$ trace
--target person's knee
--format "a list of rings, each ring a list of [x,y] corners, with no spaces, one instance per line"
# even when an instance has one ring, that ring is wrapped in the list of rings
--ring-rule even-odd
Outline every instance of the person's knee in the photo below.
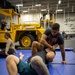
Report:
[[[42,58],[39,56],[34,56],[31,60],[31,66],[33,67],[41,65],[40,64],[41,61],[42,63]]]
[[[8,57],[7,55],[6,62],[7,63],[11,62],[11,59],[13,59],[13,55],[9,55]]]
[[[31,58],[31,63],[39,63],[39,61],[42,61],[42,58],[39,56],[33,56],[35,57]]]
[[[37,45],[37,41],[33,41],[32,46],[32,47]]]
[[[20,63],[19,62],[19,58],[13,55],[9,55],[8,57],[7,55],[6,62],[6,63],[10,63],[9,64],[13,62],[16,64]]]
[[[55,55],[55,53],[53,52],[49,52],[51,53],[47,53],[46,56],[47,61],[52,62]]]

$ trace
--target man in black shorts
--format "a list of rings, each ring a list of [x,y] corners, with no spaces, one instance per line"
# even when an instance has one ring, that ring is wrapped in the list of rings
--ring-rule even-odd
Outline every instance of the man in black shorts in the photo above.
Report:
[[[46,58],[48,62],[52,62],[54,57],[55,57],[55,49],[59,44],[60,52],[61,50],[62,59],[62,63],[67,64],[67,62],[65,60],[65,55],[64,44],[64,40],[62,36],[59,32],[60,26],[58,23],[55,23],[53,24],[51,29],[46,29],[40,40],[40,43],[36,41],[35,40],[32,44],[32,55],[33,55],[38,52],[42,50],[46,50],[44,51],[48,54],[46,54]],[[47,51],[46,49],[47,47]]]

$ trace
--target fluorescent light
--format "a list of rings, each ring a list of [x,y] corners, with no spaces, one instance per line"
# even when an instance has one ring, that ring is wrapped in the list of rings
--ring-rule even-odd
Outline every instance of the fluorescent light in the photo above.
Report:
[[[59,4],[61,4],[61,0],[59,0],[58,3]]]
[[[23,6],[23,4],[18,4],[15,6]]]
[[[22,12],[24,12],[24,13],[29,11],[26,11],[28,10]]]
[[[34,6],[41,6],[41,4],[37,4]]]
[[[56,12],[60,11],[64,11],[62,9],[58,9],[57,11],[56,9]]]
[[[41,9],[41,11],[46,11],[46,9]]]

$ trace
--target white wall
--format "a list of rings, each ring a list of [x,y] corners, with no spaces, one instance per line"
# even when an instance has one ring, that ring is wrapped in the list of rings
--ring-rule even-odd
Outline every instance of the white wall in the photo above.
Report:
[[[12,19],[12,23],[17,24],[18,24],[18,16],[13,16]]]
[[[14,24],[18,24],[18,17],[17,16],[13,16],[12,19],[12,23]],[[6,17],[6,24],[7,22],[6,28],[9,29],[10,29],[10,17]]]
[[[60,32],[64,31],[68,34],[75,34],[75,13],[68,13],[70,14],[66,13],[68,14],[57,14],[57,19],[55,15],[55,22],[59,23],[60,25]],[[22,14],[21,17],[21,23],[40,23],[40,19],[42,16],[42,14],[41,13],[37,13],[35,14]]]
[[[61,32],[64,31],[68,34],[75,34],[75,13],[68,13],[70,14],[65,14],[65,17],[64,14],[57,14],[57,19],[55,16],[55,22],[59,23],[60,25],[60,30]]]
[[[22,24],[25,23],[40,23],[40,19],[42,15],[40,14],[42,13],[38,13],[36,14],[21,14],[21,19],[20,19]]]
[[[55,22],[59,23],[60,25],[60,32],[64,31],[68,34],[75,34],[75,13],[68,13],[70,14],[66,13],[68,14],[57,14],[57,19],[55,15]],[[38,13],[34,14],[21,14],[20,22],[21,24],[28,23],[40,23],[40,19],[42,16],[42,14],[41,13]],[[18,23],[17,18],[15,15],[12,19],[12,23],[18,24],[16,23]],[[7,28],[9,28],[10,23],[9,22],[9,18],[10,20],[9,16],[6,21],[7,21]]]

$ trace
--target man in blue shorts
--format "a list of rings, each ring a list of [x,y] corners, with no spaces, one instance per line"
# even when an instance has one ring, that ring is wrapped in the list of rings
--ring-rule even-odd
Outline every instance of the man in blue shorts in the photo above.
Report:
[[[54,57],[55,57],[55,49],[59,44],[60,52],[61,50],[62,59],[62,63],[67,64],[66,60],[65,59],[65,55],[64,44],[64,40],[62,36],[59,31],[60,29],[60,25],[58,23],[54,23],[52,26],[52,27],[50,30],[49,28],[45,30],[45,31],[40,40],[40,43],[36,41],[35,40],[32,44],[32,55],[33,55],[42,50],[45,50],[46,54],[46,59],[48,62],[52,62]],[[45,49],[48,48],[47,50]]]

